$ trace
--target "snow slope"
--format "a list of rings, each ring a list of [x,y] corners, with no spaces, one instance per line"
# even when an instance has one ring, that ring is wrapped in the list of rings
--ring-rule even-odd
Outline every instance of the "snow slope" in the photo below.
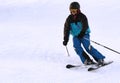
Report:
[[[68,44],[68,49],[71,57],[68,57],[65,47],[62,45],[63,37],[63,27],[65,20],[69,13],[69,5],[72,0],[68,0],[66,1],[62,0],[58,1],[52,1],[46,0],[42,1],[36,0],[17,1],[11,0],[11,2],[5,0],[0,2],[0,83],[90,83],[120,83],[119,74],[120,76],[120,55],[106,49],[93,43],[91,44],[96,48],[100,51],[100,52],[106,56],[105,62],[113,59],[114,63],[110,65],[93,72],[88,72],[86,67],[82,64],[79,58],[74,51],[72,45],[72,36]],[[81,6],[81,11],[87,15],[91,29],[92,33],[91,34],[91,39],[120,52],[120,48],[119,44],[120,40],[119,36],[120,32],[119,26],[120,18],[120,1],[118,0],[92,0],[80,0]],[[67,63],[82,65],[80,68],[69,70],[65,68]]]

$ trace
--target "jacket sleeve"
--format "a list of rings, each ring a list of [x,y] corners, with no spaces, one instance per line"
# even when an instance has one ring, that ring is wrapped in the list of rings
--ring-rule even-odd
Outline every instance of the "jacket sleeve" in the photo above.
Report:
[[[84,35],[82,36],[84,36],[86,31],[88,28],[88,21],[86,16],[84,14],[82,17],[81,23],[82,21],[82,29],[79,35],[78,36]]]
[[[68,42],[69,38],[70,28],[69,16],[66,20],[65,24],[64,25],[64,41]]]

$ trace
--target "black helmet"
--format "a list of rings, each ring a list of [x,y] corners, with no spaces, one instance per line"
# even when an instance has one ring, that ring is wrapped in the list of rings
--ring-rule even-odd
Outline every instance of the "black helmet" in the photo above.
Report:
[[[79,3],[77,2],[72,2],[70,5],[70,9],[79,9],[80,7]]]

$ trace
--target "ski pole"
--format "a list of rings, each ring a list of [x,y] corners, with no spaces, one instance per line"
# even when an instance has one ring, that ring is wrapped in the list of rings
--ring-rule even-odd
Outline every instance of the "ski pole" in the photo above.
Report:
[[[65,45],[68,56],[70,56],[67,46],[66,47]]]
[[[96,42],[92,40],[87,39],[89,38],[83,38],[94,43],[103,47],[116,53],[120,54],[120,52],[114,50],[108,47]]]

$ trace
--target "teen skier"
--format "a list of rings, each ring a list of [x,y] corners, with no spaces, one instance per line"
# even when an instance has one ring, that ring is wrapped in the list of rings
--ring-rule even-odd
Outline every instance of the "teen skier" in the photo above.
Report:
[[[70,5],[69,9],[70,11],[70,15],[68,16],[64,25],[64,38],[63,45],[66,46],[69,40],[69,35],[71,34],[73,37],[73,46],[75,49],[75,51],[79,56],[83,64],[92,64],[94,63],[90,58],[84,51],[83,48],[84,47],[87,52],[93,57],[98,64],[99,65],[104,65],[104,60],[105,56],[104,56],[97,50],[92,46],[91,45],[89,40],[90,38],[90,29],[88,23],[87,17],[80,11],[80,6],[78,2],[72,2]],[[82,43],[83,47],[81,46]]]

